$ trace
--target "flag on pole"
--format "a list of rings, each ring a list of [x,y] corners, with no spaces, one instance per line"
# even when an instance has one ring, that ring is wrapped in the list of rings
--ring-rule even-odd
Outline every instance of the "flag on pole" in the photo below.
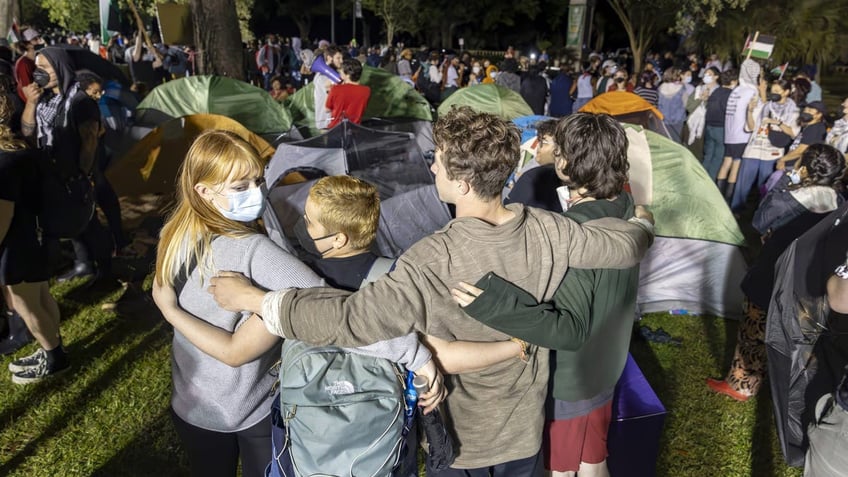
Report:
[[[8,31],[7,35],[7,39],[11,46],[16,43],[21,40],[22,36],[21,37],[20,31],[16,19],[13,18],[13,22]]]
[[[112,36],[112,32],[120,31],[120,20],[118,11],[114,0],[99,0],[100,26],[101,43],[105,45]]]
[[[758,31],[755,35],[752,41],[749,36],[742,53],[743,56],[764,59],[770,58],[774,48],[775,40],[775,36],[761,35]]]
[[[777,79],[782,79],[788,67],[789,63],[788,62],[786,63],[778,66],[772,69],[771,72],[773,74],[778,74],[779,78]]]

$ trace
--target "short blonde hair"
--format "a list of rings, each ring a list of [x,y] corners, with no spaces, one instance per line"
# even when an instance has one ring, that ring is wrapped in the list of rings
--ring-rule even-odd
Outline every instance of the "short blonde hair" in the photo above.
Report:
[[[310,189],[309,196],[318,210],[318,217],[311,218],[319,223],[330,233],[344,233],[348,238],[352,247],[358,249],[366,249],[370,247],[376,238],[380,214],[380,201],[377,189],[374,185],[359,179],[348,176],[328,176],[320,179]]]

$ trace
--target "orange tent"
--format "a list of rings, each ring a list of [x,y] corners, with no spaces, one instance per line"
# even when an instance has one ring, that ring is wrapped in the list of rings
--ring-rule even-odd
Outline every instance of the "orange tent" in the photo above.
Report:
[[[604,113],[612,116],[621,122],[639,125],[647,129],[669,137],[668,133],[662,121],[664,116],[658,109],[636,94],[624,91],[615,91],[601,94],[584,105],[579,111],[597,114]]]
[[[106,174],[118,194],[122,196],[130,196],[148,193],[170,193],[174,191],[177,174],[187,152],[195,138],[203,132],[209,130],[226,130],[236,133],[253,145],[264,159],[269,160],[275,151],[271,145],[233,119],[213,114],[196,114],[170,120],[164,123],[149,133],[107,170]]]

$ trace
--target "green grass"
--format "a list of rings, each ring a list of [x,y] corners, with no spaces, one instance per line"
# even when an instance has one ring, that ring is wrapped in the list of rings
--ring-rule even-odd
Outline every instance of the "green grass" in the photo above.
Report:
[[[171,332],[136,286],[129,290],[116,311],[102,307],[117,300],[122,291],[94,297],[75,289],[76,283],[52,287],[63,311],[62,333],[74,364],[70,373],[50,381],[28,386],[0,385],[0,475],[27,477],[45,475],[45,468],[65,476],[109,476],[186,475],[186,464],[168,414],[170,390],[169,351]],[[632,352],[668,411],[658,461],[658,475],[671,477],[704,476],[743,477],[801,476],[800,470],[785,467],[776,440],[768,392],[745,404],[709,392],[703,381],[707,376],[721,376],[727,369],[735,336],[736,322],[706,317],[672,316],[656,314],[645,317],[641,324],[663,329],[684,340],[680,348],[633,339]],[[17,355],[33,351],[33,344]],[[3,359],[4,369],[12,358]],[[148,276],[144,288],[150,289]]]

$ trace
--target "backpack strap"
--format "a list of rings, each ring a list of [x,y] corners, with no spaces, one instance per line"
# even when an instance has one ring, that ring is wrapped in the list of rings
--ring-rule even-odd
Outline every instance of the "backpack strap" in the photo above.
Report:
[[[396,260],[388,257],[378,257],[372,265],[367,275],[360,285],[360,289],[369,283],[375,282],[384,275],[393,270]]]

